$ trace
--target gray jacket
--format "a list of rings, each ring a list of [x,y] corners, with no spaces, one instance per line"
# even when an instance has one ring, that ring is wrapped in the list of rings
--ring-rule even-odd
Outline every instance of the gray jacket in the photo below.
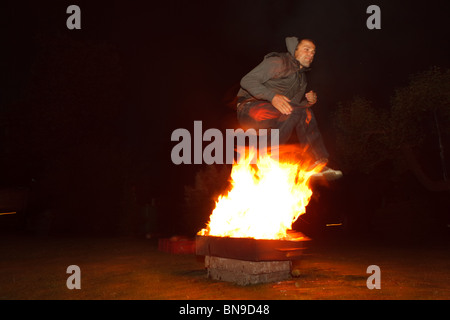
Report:
[[[309,67],[300,69],[300,64],[295,58],[294,53],[299,40],[295,37],[287,37],[286,42],[288,52],[280,53],[271,53],[265,56],[263,61],[251,71],[243,77],[240,83],[241,87],[237,95],[239,103],[255,100],[265,100],[271,102],[275,94],[281,94],[291,99],[291,103],[299,105],[306,105],[307,101],[304,98],[307,83],[305,71],[309,71]]]

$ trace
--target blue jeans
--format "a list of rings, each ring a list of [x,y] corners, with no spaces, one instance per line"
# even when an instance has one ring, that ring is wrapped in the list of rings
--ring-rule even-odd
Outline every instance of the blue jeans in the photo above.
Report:
[[[255,128],[255,130],[264,129],[279,129],[279,143],[282,145],[287,143],[294,129],[295,129],[298,138],[299,144],[317,160],[328,160],[329,154],[324,144],[321,133],[318,128],[316,119],[311,108],[300,106],[291,103],[293,109],[290,115],[284,115],[279,111],[270,103],[266,101],[257,101],[245,102],[245,101],[238,106],[237,112],[238,120],[243,129]]]

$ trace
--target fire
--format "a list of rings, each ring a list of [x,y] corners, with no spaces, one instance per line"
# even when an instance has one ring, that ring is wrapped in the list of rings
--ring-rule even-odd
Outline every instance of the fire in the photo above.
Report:
[[[221,195],[216,202],[216,206],[211,215],[206,228],[200,231],[198,235],[263,239],[285,239],[294,222],[304,213],[312,195],[312,191],[309,186],[310,177],[320,170],[322,166],[307,169],[310,165],[308,161],[282,160],[277,161],[266,155],[258,158],[257,163],[252,165],[250,160],[253,159],[254,152],[233,165],[231,176],[231,190],[225,195]]]

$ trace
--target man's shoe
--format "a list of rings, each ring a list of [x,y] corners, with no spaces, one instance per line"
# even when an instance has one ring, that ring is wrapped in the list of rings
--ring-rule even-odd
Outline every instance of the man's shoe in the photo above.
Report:
[[[317,173],[312,175],[311,178],[323,178],[329,181],[334,180],[336,180],[342,177],[343,175],[342,171],[332,169],[326,166],[324,166],[321,171]]]

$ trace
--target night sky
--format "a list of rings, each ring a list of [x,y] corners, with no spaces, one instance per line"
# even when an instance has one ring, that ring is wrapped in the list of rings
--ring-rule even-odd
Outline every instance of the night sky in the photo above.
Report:
[[[133,180],[144,203],[152,192],[163,194],[182,192],[184,185],[193,182],[192,173],[199,168],[193,165],[176,166],[171,163],[170,152],[175,143],[171,141],[171,132],[178,128],[186,128],[192,132],[194,119],[203,121],[203,128],[232,128],[236,126],[234,110],[227,105],[236,93],[240,79],[272,51],[286,51],[284,37],[291,36],[315,39],[317,46],[317,54],[308,77],[309,87],[317,92],[320,101],[315,110],[325,140],[333,151],[332,114],[339,102],[348,101],[355,96],[362,96],[373,101],[381,108],[386,108],[396,88],[407,85],[410,76],[436,66],[449,68],[449,50],[448,1],[300,1],[99,1],[79,1],[8,1],[1,6],[2,42],[2,86],[0,102],[4,114],[13,113],[14,117],[4,116],[3,126],[22,128],[17,136],[2,138],[8,147],[18,151],[19,160],[4,164],[3,172],[17,172],[21,183],[30,179],[45,181],[49,170],[56,176],[65,166],[52,170],[53,160],[61,156],[65,141],[49,142],[41,128],[27,130],[29,122],[36,127],[29,115],[43,116],[48,102],[58,99],[76,100],[77,91],[87,96],[90,103],[85,115],[80,102],[69,117],[78,121],[70,128],[71,120],[59,115],[69,124],[56,128],[55,135],[67,134],[67,139],[77,146],[97,139],[110,147],[109,152],[101,155],[106,162],[109,155],[128,154],[126,165]],[[76,3],[81,9],[81,30],[68,30],[66,26],[66,7]],[[369,30],[366,26],[367,6],[377,4],[381,10],[381,30]],[[49,150],[30,154],[15,146],[23,144],[22,137],[26,137],[36,150]],[[85,67],[81,61],[92,52],[97,53],[98,64]],[[38,139],[29,138],[42,130],[42,149]],[[90,73],[86,84],[80,70],[86,70]],[[52,67],[63,80],[52,79]],[[2,184],[17,183],[10,175]],[[78,160],[73,159],[67,170],[72,171]],[[50,123],[61,123],[52,112]],[[98,177],[109,176],[115,172],[113,168]],[[102,183],[94,190],[101,194]],[[108,81],[117,76],[118,83]],[[87,132],[84,136],[78,130]]]

